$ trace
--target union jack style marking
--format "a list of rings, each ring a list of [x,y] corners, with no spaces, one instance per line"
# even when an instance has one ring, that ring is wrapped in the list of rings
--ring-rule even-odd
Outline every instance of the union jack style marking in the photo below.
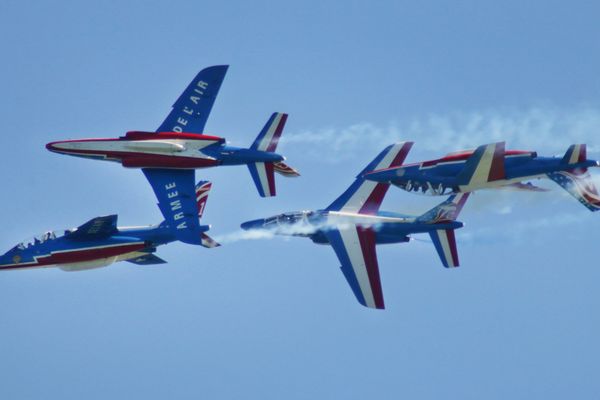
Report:
[[[600,210],[600,196],[588,172],[585,170],[562,171],[547,174],[548,177],[559,185],[568,192],[587,208],[592,211],[596,211]]]
[[[196,186],[195,193],[196,191],[196,198],[198,209],[198,217],[201,218],[203,214],[205,208],[209,193],[212,187],[212,183],[207,181],[200,181]]]

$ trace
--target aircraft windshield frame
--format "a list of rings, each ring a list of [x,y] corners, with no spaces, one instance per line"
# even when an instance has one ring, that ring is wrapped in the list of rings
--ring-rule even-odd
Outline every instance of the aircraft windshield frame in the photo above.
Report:
[[[14,248],[21,250],[24,250],[33,246],[57,239],[74,230],[72,228],[67,230],[61,230],[47,231],[41,234],[29,237],[19,242]]]

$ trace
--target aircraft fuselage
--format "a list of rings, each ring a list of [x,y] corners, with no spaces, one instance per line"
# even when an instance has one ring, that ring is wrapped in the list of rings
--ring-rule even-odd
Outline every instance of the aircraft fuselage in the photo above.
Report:
[[[457,221],[449,221],[442,223],[430,221],[417,221],[417,217],[403,215],[387,212],[380,212],[376,215],[357,214],[339,211],[316,210],[318,211],[308,211],[290,212],[267,218],[249,221],[242,224],[242,228],[246,230],[260,229],[267,230],[278,235],[309,237],[314,242],[320,244],[329,244],[325,232],[332,229],[342,229],[357,226],[364,229],[374,229],[377,244],[384,244],[408,242],[410,234],[421,233],[427,233],[431,231],[443,229],[454,229],[461,228],[463,224]]]
[[[455,178],[463,169],[470,153],[452,155],[439,159],[382,170],[366,174],[365,178],[373,181],[391,183],[404,190],[433,195],[445,195],[453,193],[467,192],[479,189],[497,188],[533,179],[546,177],[546,174],[556,172],[590,167],[598,165],[596,161],[588,160],[578,163],[566,165],[561,162],[561,158],[553,157],[538,157],[536,152],[518,151],[507,151],[504,161],[505,178],[486,182],[478,182],[476,187],[464,185]]]
[[[221,165],[241,165],[258,162],[278,162],[283,161],[284,157],[276,153],[235,147],[225,145],[225,139],[216,136],[171,132],[135,132],[129,132],[123,137],[108,139],[86,139],[51,142],[45,146],[49,150],[58,153],[87,158],[119,162],[125,167],[134,168],[162,168],[189,169],[206,168]]]
[[[158,226],[154,227],[134,228],[120,228],[117,233],[105,239],[99,240],[68,240],[69,230],[62,235],[57,237],[49,232],[45,237],[37,238],[31,243],[26,243],[16,246],[0,257],[0,270],[58,266],[66,270],[81,270],[106,266],[115,262],[138,257],[142,250],[171,242],[175,239],[166,227]]]

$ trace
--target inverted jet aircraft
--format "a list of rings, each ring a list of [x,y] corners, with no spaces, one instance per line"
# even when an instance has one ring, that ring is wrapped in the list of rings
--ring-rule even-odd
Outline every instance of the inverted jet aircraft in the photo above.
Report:
[[[324,210],[289,212],[272,217],[245,222],[240,226],[246,230],[267,230],[276,234],[307,237],[317,244],[328,244],[332,246],[341,264],[341,269],[356,298],[363,305],[370,308],[384,309],[384,301],[376,252],[376,244],[404,243],[410,240],[410,234],[419,233],[429,233],[443,265],[447,268],[459,266],[454,230],[462,227],[463,223],[455,221],[469,194],[459,194],[451,196],[445,201],[421,216],[410,216],[378,211],[390,184],[366,181],[363,176],[369,171],[401,165],[413,143],[401,143],[388,147],[375,158],[357,177],[353,184],[339,197]]]
[[[532,151],[505,150],[505,142],[499,142],[480,146],[475,150],[452,153],[442,158],[419,163],[396,166],[366,173],[364,177],[368,180],[385,183],[390,183],[406,191],[438,195],[468,192],[480,189],[505,187],[520,190],[541,191],[545,190],[523,181],[546,177],[557,183],[591,211],[600,211],[600,195],[589,175],[588,168],[598,166],[600,162],[586,159],[586,144],[571,145],[563,157],[541,157]]]
[[[76,228],[58,232],[50,231],[32,239],[18,244],[0,257],[0,270],[56,266],[65,271],[77,271],[103,267],[119,261],[127,261],[138,265],[161,264],[166,262],[154,254],[158,246],[178,240],[180,230],[185,232],[191,239],[187,241],[210,248],[220,246],[205,233],[211,227],[199,224],[211,186],[211,182],[199,182],[196,188],[197,205],[194,222],[188,226],[188,220],[175,226],[164,221],[158,225],[145,227],[117,227],[117,215],[97,217]]]
[[[284,157],[275,152],[280,137],[287,119],[287,114],[273,113],[250,148],[240,148],[228,146],[224,138],[203,134],[205,125],[226,73],[228,66],[213,66],[200,71],[174,104],[171,112],[155,132],[131,131],[118,138],[100,139],[82,139],[51,142],[46,145],[47,149],[54,152],[81,157],[118,162],[129,168],[141,168],[159,198],[162,190],[161,185],[165,177],[181,186],[185,181],[193,191],[194,169],[226,165],[247,165],[260,195],[264,197],[275,196],[276,192],[274,176],[275,172],[288,177],[299,176],[298,172],[284,163]]]

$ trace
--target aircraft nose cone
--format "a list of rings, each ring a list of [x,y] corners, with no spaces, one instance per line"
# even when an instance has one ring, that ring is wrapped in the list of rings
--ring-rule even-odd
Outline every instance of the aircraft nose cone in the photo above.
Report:
[[[255,219],[257,220],[253,220],[245,222],[241,224],[241,228],[245,230],[264,229],[265,219]]]
[[[51,142],[47,144],[46,145],[46,149],[53,152],[63,152],[69,148],[68,142],[62,141],[54,141],[56,142]]]

